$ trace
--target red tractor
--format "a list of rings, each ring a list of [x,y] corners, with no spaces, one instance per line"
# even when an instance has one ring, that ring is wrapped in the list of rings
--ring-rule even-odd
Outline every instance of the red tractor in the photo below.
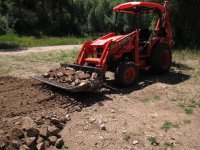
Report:
[[[130,2],[119,5],[113,8],[113,11],[117,12],[126,13],[134,15],[142,14],[146,14],[154,12],[158,13],[159,18],[155,27],[150,38],[149,29],[137,29],[129,34],[123,35],[116,35],[116,33],[110,33],[94,41],[84,43],[78,55],[76,60],[73,65],[69,65],[65,64],[61,66],[69,66],[75,69],[86,70],[94,71],[100,73],[102,78],[96,83],[101,83],[107,70],[115,73],[116,82],[125,87],[133,85],[137,79],[139,75],[139,70],[150,70],[154,73],[158,74],[162,74],[168,72],[171,66],[172,58],[172,54],[171,49],[173,44],[171,23],[170,22],[170,10],[168,0],[164,0],[164,6],[159,4],[151,2]],[[64,87],[55,83],[53,84],[40,78],[40,80],[47,83],[67,90],[72,91],[73,87]],[[83,92],[84,90],[78,90]]]

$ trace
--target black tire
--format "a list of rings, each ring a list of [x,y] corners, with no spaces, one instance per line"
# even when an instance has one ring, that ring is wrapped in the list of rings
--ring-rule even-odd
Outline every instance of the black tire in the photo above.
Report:
[[[168,45],[166,44],[156,44],[152,51],[150,61],[150,70],[155,74],[163,74],[169,72],[170,66],[171,68],[172,60],[172,53]]]
[[[135,62],[127,61],[121,63],[117,66],[115,74],[115,79],[116,83],[120,85],[120,86],[127,87],[132,86],[136,81],[139,75],[139,71],[137,66],[133,63]]]

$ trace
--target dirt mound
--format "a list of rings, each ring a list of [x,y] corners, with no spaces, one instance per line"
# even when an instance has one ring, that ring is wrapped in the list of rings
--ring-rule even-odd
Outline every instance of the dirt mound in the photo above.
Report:
[[[2,130],[6,133],[12,129],[13,124],[20,125],[20,121],[23,117],[28,115],[34,119],[35,119],[39,116],[48,116],[54,114],[60,116],[64,116],[69,113],[81,109],[83,106],[83,104],[74,100],[63,91],[57,91],[57,89],[50,89],[45,85],[41,83],[34,80],[28,79],[22,79],[10,77],[0,77],[0,120],[1,122],[0,126],[0,130]]]

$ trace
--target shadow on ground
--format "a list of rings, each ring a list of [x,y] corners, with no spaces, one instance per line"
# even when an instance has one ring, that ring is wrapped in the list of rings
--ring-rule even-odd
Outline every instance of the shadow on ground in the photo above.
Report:
[[[0,42],[0,52],[16,52],[24,50],[28,50],[25,48],[20,48],[19,44],[10,42],[4,42],[6,43],[2,42],[4,43]]]
[[[150,85],[157,83],[162,83],[166,84],[175,85],[183,82],[191,78],[190,77],[190,76],[186,74],[180,72],[178,73],[172,71],[167,74],[163,75],[153,75],[149,72],[141,72],[139,80],[136,84],[135,86],[128,88],[123,88],[118,86],[114,81],[115,80],[107,80],[106,83],[103,88],[106,89],[100,92],[94,92],[74,93],[69,92],[56,88],[47,85],[41,84],[43,86],[40,88],[44,88],[51,91],[53,93],[55,97],[60,97],[59,100],[61,100],[61,104],[65,104],[65,103],[70,105],[73,107],[77,105],[81,106],[81,108],[90,106],[96,103],[100,104],[98,105],[103,105],[102,101],[109,100],[113,100],[110,96],[110,94],[128,94],[142,89]],[[193,68],[191,68],[186,65],[181,64],[173,63],[173,67],[174,67],[178,70],[190,70]]]

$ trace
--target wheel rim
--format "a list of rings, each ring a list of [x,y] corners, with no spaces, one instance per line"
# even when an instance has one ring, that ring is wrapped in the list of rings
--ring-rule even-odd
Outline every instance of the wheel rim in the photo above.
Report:
[[[134,82],[136,75],[135,69],[132,67],[130,67],[126,69],[124,73],[124,77],[123,75],[124,80],[126,83],[130,83]]]
[[[162,67],[165,69],[169,67],[170,63],[170,52],[167,50],[166,49],[163,53],[162,60]]]

